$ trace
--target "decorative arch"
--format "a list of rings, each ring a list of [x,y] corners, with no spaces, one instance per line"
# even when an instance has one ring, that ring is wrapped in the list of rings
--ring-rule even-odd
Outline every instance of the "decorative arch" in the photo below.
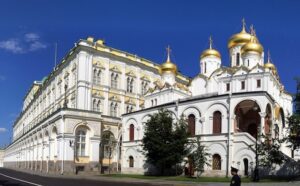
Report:
[[[137,124],[138,122],[136,118],[130,118],[128,119],[127,119],[125,123],[126,123],[127,126],[130,122],[131,123]]]
[[[210,154],[218,153],[225,154],[226,154],[226,148],[227,148],[224,144],[220,143],[213,143],[208,146],[208,147],[210,150]]]
[[[123,163],[127,168],[127,166],[130,167],[130,161],[129,157],[131,156],[133,159],[133,167],[138,167],[138,156],[136,156],[137,152],[137,150],[131,147],[127,149],[126,149],[124,153],[123,157],[126,157],[123,159]]]
[[[171,110],[168,110],[167,108],[167,112],[169,112],[174,121],[172,122],[177,122],[178,118],[175,112]]]
[[[219,105],[220,106],[226,110],[227,112],[228,110],[228,105],[222,102],[218,102],[220,101],[216,102],[215,102],[208,106],[206,110],[210,110],[214,107]],[[219,110],[221,110],[220,108]]]
[[[254,101],[250,99],[240,101],[235,107],[234,110],[235,117],[234,128],[234,132],[246,132],[248,133],[255,138],[257,137],[257,131],[261,120],[260,116],[261,108],[256,101]]]
[[[89,136],[94,136],[94,131],[90,125],[88,123],[84,122],[79,122],[81,123],[77,123],[73,129],[73,134],[75,135],[77,129],[78,131],[78,128],[87,128],[88,132],[89,132]]]
[[[143,116],[141,120],[143,125],[145,124],[143,123],[146,123],[151,117],[151,115],[149,114],[147,114]]]
[[[193,106],[188,106],[190,107],[185,108],[182,113],[186,116],[191,115],[189,114],[193,114],[198,118],[202,117],[201,116],[201,113],[199,109],[197,107]]]

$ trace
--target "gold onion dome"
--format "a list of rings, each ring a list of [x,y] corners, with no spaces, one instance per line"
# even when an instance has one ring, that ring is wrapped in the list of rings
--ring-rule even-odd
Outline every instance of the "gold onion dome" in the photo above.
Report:
[[[241,48],[241,52],[242,54],[249,53],[257,53],[261,55],[263,51],[263,47],[262,46],[259,42],[255,34],[255,32],[252,26],[251,29],[251,37],[250,41]]]
[[[168,45],[167,52],[167,61],[161,65],[161,71],[162,73],[167,72],[171,72],[175,74],[177,73],[177,66],[173,63],[171,62],[170,57],[170,52],[171,50],[169,46]]]
[[[209,49],[204,50],[201,54],[200,59],[201,59],[208,56],[214,56],[218,58],[222,58],[221,57],[220,53],[216,50],[212,48],[212,43],[213,41],[211,37],[210,36],[209,41],[210,45],[209,43]]]
[[[245,26],[246,24],[244,18],[242,21],[242,29],[240,33],[235,34],[232,36],[231,37],[228,42],[228,47],[229,49],[238,45],[243,45],[247,43],[251,40],[251,34],[249,34],[246,30]]]
[[[268,58],[267,63],[264,64],[264,68],[266,68],[270,70],[275,74],[277,74],[277,69],[273,63],[271,63],[270,54],[270,52],[268,52]]]

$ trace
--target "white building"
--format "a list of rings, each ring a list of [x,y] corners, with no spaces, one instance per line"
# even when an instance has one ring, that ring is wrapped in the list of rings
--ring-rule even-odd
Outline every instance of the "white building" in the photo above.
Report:
[[[141,152],[141,140],[143,136],[144,124],[152,113],[163,107],[172,112],[175,122],[182,113],[188,118],[190,131],[193,136],[199,136],[201,140],[207,147],[211,156],[212,167],[207,167],[205,174],[225,175],[231,165],[236,166],[247,174],[255,162],[254,150],[248,146],[254,144],[258,132],[281,138],[285,133],[285,118],[292,113],[292,96],[285,91],[279,77],[276,68],[270,61],[264,62],[264,51],[253,30],[251,34],[247,33],[244,26],[242,31],[230,38],[228,45],[231,58],[231,67],[223,67],[220,53],[212,47],[212,40],[210,40],[210,47],[201,54],[199,75],[190,79],[179,73],[176,66],[171,60],[169,54],[166,62],[161,65],[156,64],[140,57],[106,46],[102,40],[95,41],[90,37],[75,44],[62,61],[51,73],[41,81],[35,81],[25,97],[23,109],[13,126],[13,141],[5,150],[4,167],[29,169],[39,171],[60,173],[75,172],[76,167],[81,170],[88,171],[116,171],[120,170],[125,173],[144,173],[145,158]],[[291,151],[283,146],[282,151],[289,156]]]
[[[80,40],[68,53],[59,65],[46,77],[41,81],[35,81],[25,97],[22,111],[13,126],[13,142],[6,148],[4,162],[5,167],[30,169],[38,171],[63,173],[70,172],[75,172],[75,167],[85,171],[108,171],[109,166],[111,171],[120,170],[120,151],[122,123],[120,118],[123,113],[139,110],[144,107],[144,99],[143,94],[147,91],[149,86],[153,86],[157,82],[161,80],[159,65],[138,56],[114,49],[105,45],[102,40],[95,41],[90,37],[85,40]],[[183,84],[187,84],[189,79],[178,73],[175,79]]]
[[[249,175],[255,164],[255,149],[248,146],[255,145],[257,134],[263,134],[281,139],[286,134],[286,117],[292,113],[292,96],[284,90],[284,87],[280,81],[276,68],[271,62],[269,56],[267,62],[264,61],[264,51],[252,27],[251,34],[247,33],[244,24],[242,31],[232,36],[229,41],[228,46],[231,59],[230,67],[223,67],[220,52],[212,48],[212,42],[210,38],[210,47],[201,53],[200,62],[200,74],[191,79],[187,89],[179,86],[174,78],[177,72],[177,67],[168,59],[162,66],[162,81],[151,87],[145,96],[145,109],[122,115],[123,129],[122,173],[143,173],[148,171],[145,167],[145,158],[142,152],[142,140],[144,133],[144,124],[149,119],[149,115],[157,112],[159,108],[164,108],[170,111],[176,123],[182,114],[187,118],[190,132],[194,138],[198,136],[211,155],[209,159],[211,166],[205,168],[204,174],[213,175],[227,175],[231,166],[237,167],[242,175]],[[282,144],[281,151],[291,157],[291,150]]]

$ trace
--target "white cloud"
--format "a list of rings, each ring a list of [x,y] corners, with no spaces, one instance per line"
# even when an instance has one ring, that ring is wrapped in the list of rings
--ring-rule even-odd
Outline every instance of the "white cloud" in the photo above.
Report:
[[[7,50],[14,53],[24,53],[24,50],[20,43],[17,39],[11,39],[4,41],[0,41],[0,48]]]
[[[3,49],[13,53],[18,54],[26,53],[36,51],[41,49],[45,49],[47,46],[46,44],[41,41],[40,36],[36,33],[34,33],[30,32],[32,33],[28,33],[24,34],[21,38],[14,38],[2,41],[0,41],[0,49]]]
[[[28,33],[24,35],[24,38],[26,42],[36,41],[39,40],[40,36],[38,34],[34,33]]]
[[[35,51],[41,49],[43,49],[47,47],[46,44],[42,43],[38,41],[34,41],[36,42],[31,43],[29,49],[31,51]]]
[[[5,132],[8,130],[5,128],[0,128],[0,133]]]

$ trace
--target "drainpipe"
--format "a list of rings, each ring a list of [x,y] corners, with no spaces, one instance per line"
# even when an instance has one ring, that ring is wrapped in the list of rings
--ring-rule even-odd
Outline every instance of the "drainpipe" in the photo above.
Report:
[[[63,123],[62,132],[62,156],[61,171],[61,175],[63,175],[64,171],[64,158],[65,152],[64,154],[65,149],[64,134],[64,117],[62,114],[62,123],[63,121],[62,125]]]
[[[230,93],[229,92],[228,101],[228,105],[229,103],[228,110],[228,134],[227,149],[227,161],[226,165],[227,163],[226,170],[226,177],[230,176],[229,175],[229,155],[230,149],[229,151],[230,145],[230,139],[231,127],[230,123],[231,117],[230,118],[231,114],[230,116],[231,112],[230,114],[231,106],[231,98],[232,94]]]

